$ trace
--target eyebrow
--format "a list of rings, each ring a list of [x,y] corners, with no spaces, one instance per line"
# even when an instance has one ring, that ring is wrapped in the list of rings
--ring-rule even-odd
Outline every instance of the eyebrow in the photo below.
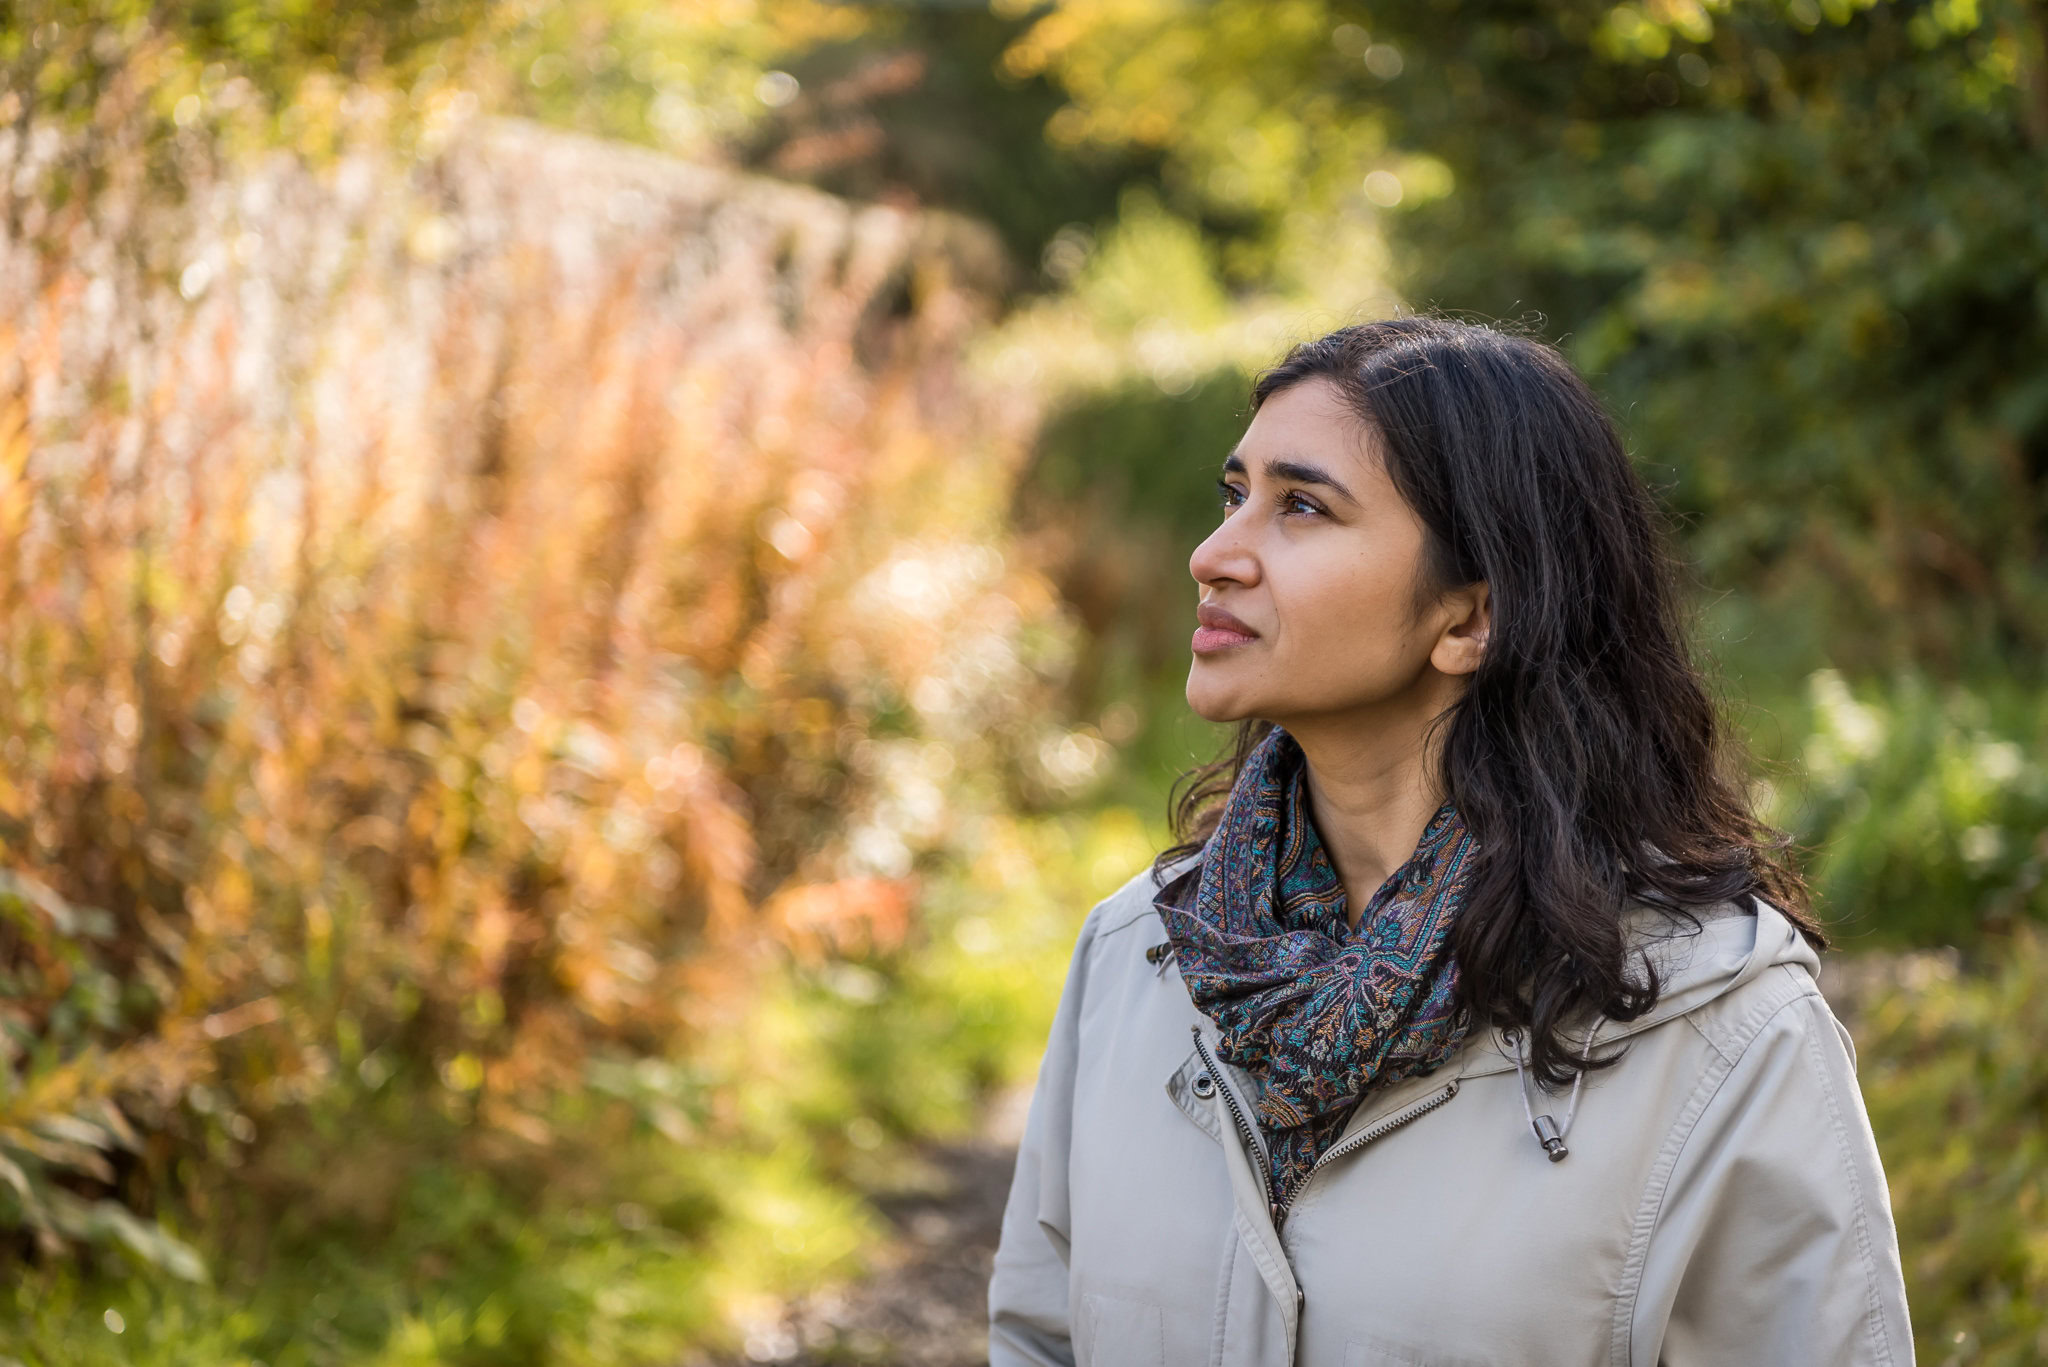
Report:
[[[1344,484],[1322,467],[1298,458],[1279,457],[1268,459],[1264,464],[1264,470],[1268,478],[1325,486],[1355,504],[1357,500]],[[1233,450],[1226,459],[1222,468],[1224,473],[1245,473],[1248,467],[1237,450]]]

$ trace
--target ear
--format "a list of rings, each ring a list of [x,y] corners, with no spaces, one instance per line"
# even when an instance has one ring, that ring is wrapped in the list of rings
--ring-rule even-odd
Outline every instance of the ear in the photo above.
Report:
[[[1443,609],[1449,617],[1430,655],[1431,664],[1442,673],[1450,675],[1468,675],[1477,670],[1483,658],[1490,632],[1491,618],[1489,587],[1483,581],[1453,591],[1443,601]]]

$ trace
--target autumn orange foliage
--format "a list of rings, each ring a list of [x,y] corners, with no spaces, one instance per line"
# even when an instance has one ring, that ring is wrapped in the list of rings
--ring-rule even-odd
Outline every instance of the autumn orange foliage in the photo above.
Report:
[[[148,1205],[202,1129],[243,1150],[261,1146],[269,1117],[351,1077],[411,1069],[486,1129],[545,1145],[544,1105],[597,1048],[671,1054],[729,1020],[776,939],[807,955],[885,950],[911,935],[915,864],[968,798],[1029,767],[1068,638],[1048,587],[1003,544],[1002,513],[1029,411],[961,371],[960,342],[985,317],[993,249],[967,227],[509,123],[474,122],[404,166],[369,146],[316,170],[287,155],[194,177],[173,201],[132,186],[16,230],[0,247],[0,951],[11,988],[0,1001],[0,1159],[46,1249]],[[0,154],[19,211],[63,159],[57,139],[13,138]]]

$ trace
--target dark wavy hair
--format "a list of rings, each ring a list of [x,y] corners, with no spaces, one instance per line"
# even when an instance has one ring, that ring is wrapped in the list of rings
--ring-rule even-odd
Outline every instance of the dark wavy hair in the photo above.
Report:
[[[1427,530],[1419,593],[1429,596],[1484,581],[1493,616],[1484,658],[1459,701],[1435,719],[1442,784],[1478,841],[1467,899],[1452,934],[1462,1019],[1523,1031],[1539,1079],[1563,1086],[1581,1067],[1561,1028],[1592,1010],[1624,1022],[1651,1010],[1662,988],[1652,966],[1624,943],[1623,909],[1635,900],[1697,927],[1700,908],[1760,896],[1779,908],[1817,949],[1827,947],[1783,834],[1759,820],[1747,800],[1743,756],[1727,737],[1681,627],[1678,563],[1668,548],[1660,510],[1597,396],[1554,347],[1495,327],[1426,314],[1351,326],[1299,345],[1253,381],[1251,412],[1279,391],[1319,376],[1335,383],[1360,420],[1378,433],[1392,482]],[[1248,756],[1273,723],[1247,720],[1219,758],[1181,775],[1169,804],[1174,843],[1154,863],[1154,878],[1205,843]]]

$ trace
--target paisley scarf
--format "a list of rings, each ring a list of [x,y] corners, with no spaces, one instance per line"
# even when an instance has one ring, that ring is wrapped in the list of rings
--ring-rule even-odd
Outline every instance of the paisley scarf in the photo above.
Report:
[[[1345,893],[1309,814],[1303,755],[1298,742],[1278,726],[1249,755],[1198,866],[1163,888],[1154,900],[1191,999],[1219,1027],[1221,1057],[1249,1071],[1263,1090],[1254,1107],[1268,1144],[1268,1194],[1276,1223],[1320,1156],[1338,1140],[1355,1105],[1373,1083],[1430,1072],[1449,1058],[1465,1031],[1452,1012],[1457,973],[1447,942],[1472,866],[1473,837],[1448,801],[1432,816],[1413,855],[1378,888],[1362,911],[1356,931],[1347,924]]]

